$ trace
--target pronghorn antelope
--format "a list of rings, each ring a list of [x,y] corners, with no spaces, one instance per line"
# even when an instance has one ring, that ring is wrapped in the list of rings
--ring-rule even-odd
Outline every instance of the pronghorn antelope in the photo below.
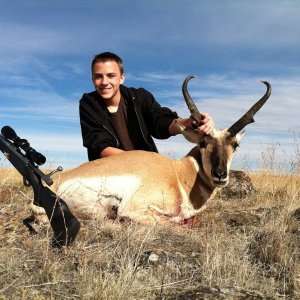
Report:
[[[234,152],[244,134],[243,128],[248,124],[254,122],[253,115],[264,105],[271,93],[270,83],[263,81],[267,88],[265,95],[243,116],[228,129],[218,130],[214,129],[209,135],[201,136],[198,131],[185,128],[179,124],[177,124],[185,138],[196,145],[186,156],[179,160],[170,159],[156,153],[141,151],[130,151],[120,154],[85,163],[76,168],[61,174],[57,176],[51,189],[66,202],[69,208],[77,218],[82,219],[102,218],[106,217],[129,218],[134,221],[145,223],[151,223],[159,221],[168,221],[181,224],[190,218],[203,211],[208,200],[212,198],[217,188],[226,186],[229,179],[229,170]],[[185,78],[182,88],[184,98],[193,118],[199,123],[201,119],[201,115],[194,103],[187,90],[187,83],[193,76]]]

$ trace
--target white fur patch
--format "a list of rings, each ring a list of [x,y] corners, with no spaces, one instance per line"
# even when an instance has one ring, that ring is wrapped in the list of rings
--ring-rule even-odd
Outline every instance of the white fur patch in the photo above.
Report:
[[[184,189],[180,183],[179,186],[182,197],[181,212],[180,218],[177,218],[180,216],[178,216],[174,218],[173,219],[174,222],[180,222],[184,220],[184,219],[188,219],[195,215],[199,212],[199,209],[194,209],[193,205],[192,205],[190,200],[189,197]]]
[[[200,168],[199,169],[199,164],[195,158],[190,156],[189,159],[192,163],[197,173],[198,173]]]
[[[213,131],[209,134],[213,137],[219,139],[227,135],[228,135],[227,129],[223,129],[217,130],[219,129],[213,129]]]
[[[104,208],[108,208],[112,206],[119,206],[121,201],[126,201],[131,198],[131,197],[140,186],[140,180],[138,177],[131,175],[121,175],[123,176],[100,177],[80,178],[76,178],[63,182],[59,187],[57,191],[58,195],[71,206],[79,210],[81,206],[92,210],[100,205]]]

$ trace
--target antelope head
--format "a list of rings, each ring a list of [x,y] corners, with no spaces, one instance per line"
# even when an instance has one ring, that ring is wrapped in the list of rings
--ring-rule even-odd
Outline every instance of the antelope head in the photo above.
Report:
[[[216,130],[215,128],[210,134],[204,135],[200,135],[198,131],[186,128],[178,124],[179,128],[186,139],[191,142],[197,144],[200,152],[196,158],[200,168],[200,172],[203,172],[208,181],[209,184],[214,187],[223,187],[227,185],[229,178],[229,171],[231,164],[233,155],[241,140],[244,134],[244,127],[253,122],[255,113],[262,107],[269,97],[271,93],[271,85],[265,81],[261,81],[267,86],[267,90],[263,97],[258,101],[237,121],[228,129]],[[194,76],[190,76],[185,79],[182,88],[183,96],[194,120],[199,124],[201,123],[202,116],[188,92],[187,89],[187,84],[190,79],[194,78]]]

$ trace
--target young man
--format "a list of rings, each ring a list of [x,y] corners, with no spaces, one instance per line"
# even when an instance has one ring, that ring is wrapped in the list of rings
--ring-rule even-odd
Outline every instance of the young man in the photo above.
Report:
[[[105,52],[95,56],[92,62],[92,78],[95,88],[94,92],[83,94],[79,107],[80,119],[83,141],[83,145],[87,148],[89,161],[131,150],[143,150],[157,152],[157,149],[152,137],[159,139],[165,139],[180,133],[175,123],[175,119],[184,126],[192,128],[194,122],[192,118],[182,119],[174,112],[167,108],[163,107],[154,99],[153,95],[144,89],[127,88],[123,85],[125,78],[122,59],[115,54],[109,52]],[[208,114],[204,114],[205,117],[202,122],[201,126],[197,128],[200,134],[209,133],[213,128],[213,121]]]

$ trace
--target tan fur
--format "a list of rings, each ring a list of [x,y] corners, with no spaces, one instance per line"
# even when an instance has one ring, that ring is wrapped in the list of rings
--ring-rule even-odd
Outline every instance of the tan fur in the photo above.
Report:
[[[136,221],[147,222],[153,222],[163,217],[167,216],[171,219],[180,216],[181,220],[186,217],[181,215],[181,206],[185,200],[189,197],[188,192],[195,182],[196,178],[196,173],[193,169],[192,164],[188,164],[188,168],[182,161],[173,161],[159,154],[141,151],[130,151],[114,156],[83,164],[75,169],[60,175],[56,180],[52,190],[59,195],[58,188],[65,182],[71,179],[84,177],[87,178],[96,177],[107,178],[111,176],[125,175],[135,175],[140,179],[141,184],[128,201],[121,201],[119,207],[119,217],[126,217]],[[80,215],[80,206],[73,213]],[[85,200],[89,203],[88,194]],[[63,198],[69,204],[69,199]],[[189,209],[193,210],[192,205]],[[74,200],[77,194],[74,194]]]

